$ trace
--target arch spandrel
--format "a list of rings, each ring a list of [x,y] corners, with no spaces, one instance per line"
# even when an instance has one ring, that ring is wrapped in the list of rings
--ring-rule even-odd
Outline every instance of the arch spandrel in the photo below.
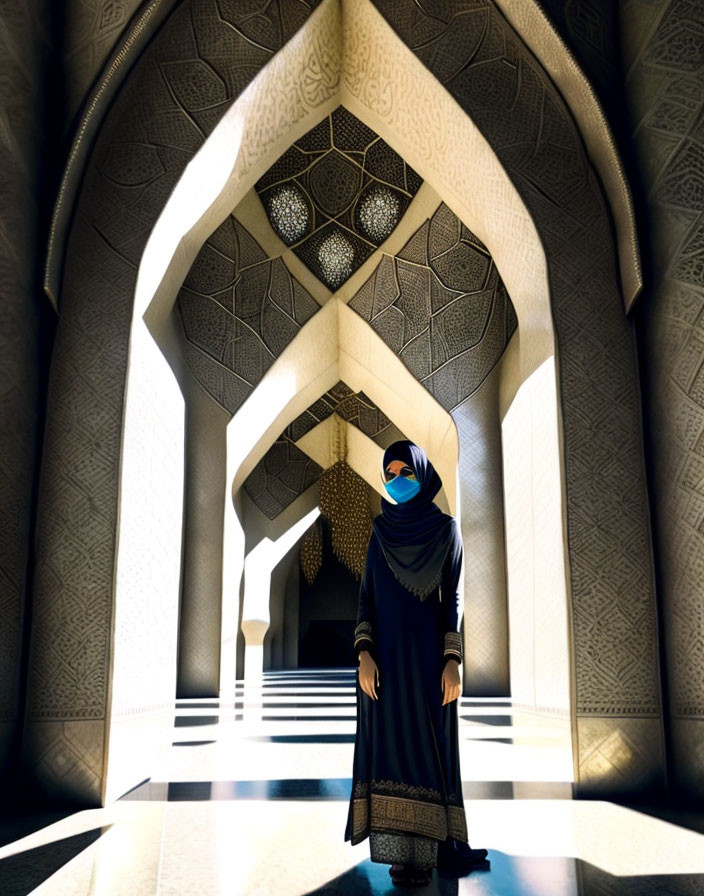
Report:
[[[356,392],[341,380],[319,397],[283,431],[241,485],[254,503],[267,518],[274,521],[304,491],[317,482],[324,469],[331,465],[331,437],[328,421],[339,418],[333,425],[341,425],[345,420],[346,444],[355,439],[357,430],[382,448],[405,436],[385,414],[361,391]],[[367,471],[366,479],[373,480]]]
[[[627,311],[631,311],[643,287],[643,276],[632,195],[610,126],[593,87],[559,33],[553,26],[540,3],[533,0],[497,0],[497,5],[554,81],[568,105],[607,195],[617,234],[617,250],[624,303]]]

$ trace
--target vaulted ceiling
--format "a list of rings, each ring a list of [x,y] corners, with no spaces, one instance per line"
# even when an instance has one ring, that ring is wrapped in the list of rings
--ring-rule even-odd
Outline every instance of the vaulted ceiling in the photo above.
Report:
[[[257,183],[256,188],[274,230],[320,280],[332,289],[338,289],[394,230],[421,184],[421,179],[382,139],[343,107],[338,107],[332,114],[289,148]]]
[[[410,219],[409,206],[423,183],[411,167],[367,126],[341,106],[290,146],[257,182],[255,194],[265,213],[267,252],[247,228],[248,216],[235,210],[204,243],[180,291],[177,306],[183,330],[185,359],[198,382],[230,415],[235,413],[276,359],[320,306],[289,268],[287,251],[292,250],[313,276],[334,291],[370,259],[377,260],[371,274],[351,298],[348,305],[361,315],[447,411],[475,392],[496,363],[516,327],[516,314],[488,249],[437,197],[432,216]],[[385,251],[388,239],[397,232],[408,235],[399,252]]]
[[[340,381],[323,395],[293,421],[270,447],[243,484],[244,489],[260,510],[272,520],[319,478],[323,470],[296,442],[334,414],[353,425],[383,448],[405,436],[381,410],[362,392],[355,393],[346,383]]]

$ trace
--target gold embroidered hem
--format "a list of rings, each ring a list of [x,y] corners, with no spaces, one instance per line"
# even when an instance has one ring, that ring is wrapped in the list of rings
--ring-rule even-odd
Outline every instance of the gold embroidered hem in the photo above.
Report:
[[[397,831],[417,834],[444,841],[449,836],[468,843],[467,825],[464,807],[446,805],[426,802],[421,800],[385,795],[372,792],[370,796],[353,799],[352,828],[351,844],[355,845],[367,837],[371,831]]]

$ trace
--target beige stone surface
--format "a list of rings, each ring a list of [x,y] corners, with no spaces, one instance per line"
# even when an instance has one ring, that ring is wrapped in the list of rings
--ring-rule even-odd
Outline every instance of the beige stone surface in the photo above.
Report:
[[[497,5],[555,82],[575,119],[592,163],[598,172],[605,189],[616,230],[619,266],[625,309],[631,310],[643,287],[643,276],[632,195],[611,128],[595,92],[567,46],[553,26],[538,2],[534,0],[496,0]]]
[[[498,393],[503,371],[500,362],[476,392],[452,412],[459,438],[458,488],[459,492],[458,508],[464,551],[464,635],[463,692],[479,696],[507,696],[510,692],[509,647],[509,621],[508,617],[501,426]]]
[[[114,799],[148,775],[158,755],[160,737],[169,718],[168,708],[176,688],[176,668],[179,616],[184,486],[184,400],[172,371],[138,314],[133,321],[123,428],[123,447],[120,490],[119,537],[117,547],[111,660],[109,674],[109,720],[104,802]]]
[[[506,543],[510,632],[511,695],[517,705],[524,709],[567,717],[572,709],[568,614],[568,592],[566,578],[566,545],[563,533],[564,509],[554,363],[549,358],[519,389],[502,422],[503,473],[505,499]]]

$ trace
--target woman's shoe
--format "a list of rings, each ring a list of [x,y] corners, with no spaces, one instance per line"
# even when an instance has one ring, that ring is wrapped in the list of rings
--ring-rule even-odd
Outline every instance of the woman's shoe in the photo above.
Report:
[[[490,863],[487,857],[488,851],[482,848],[472,849],[468,844],[453,838],[448,838],[438,844],[437,865],[439,871],[463,875],[473,870],[485,870],[490,868]]]
[[[425,869],[417,868],[409,865],[395,864],[390,867],[389,871],[393,884],[397,886],[408,887],[423,887],[430,884],[432,877],[432,868]]]

